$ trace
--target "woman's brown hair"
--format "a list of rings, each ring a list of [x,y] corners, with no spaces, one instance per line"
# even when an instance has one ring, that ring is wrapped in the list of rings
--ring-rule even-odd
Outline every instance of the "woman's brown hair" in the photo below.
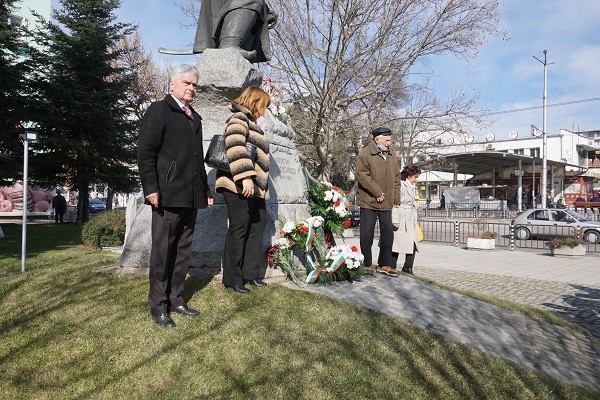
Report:
[[[403,180],[407,179],[407,177],[421,174],[421,170],[419,166],[414,164],[409,164],[411,165],[407,165],[402,169],[401,174],[401,180]]]
[[[250,111],[252,115],[254,120],[258,119],[258,118],[263,116],[265,111],[270,104],[271,100],[269,94],[257,87],[252,86],[247,88],[242,92],[240,96],[233,100],[232,103],[240,105],[244,107]]]

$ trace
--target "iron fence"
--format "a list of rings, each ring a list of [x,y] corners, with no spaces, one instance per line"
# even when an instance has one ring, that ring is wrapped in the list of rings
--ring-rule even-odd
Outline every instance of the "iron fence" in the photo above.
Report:
[[[554,237],[565,237],[570,236],[573,232],[573,228],[569,227],[562,227],[557,231],[556,227],[553,228],[555,235],[550,235],[550,227],[541,227],[536,234],[529,239],[525,240],[516,239],[514,233],[514,226],[508,221],[491,221],[487,220],[483,226],[472,221],[455,221],[431,219],[420,219],[419,224],[423,232],[425,242],[452,243],[457,246],[466,244],[468,238],[474,236],[482,231],[490,231],[496,233],[495,246],[506,248],[513,250],[516,248],[531,249],[547,249],[546,242]],[[583,243],[587,252],[594,253],[600,253],[600,244]],[[353,234],[358,237],[360,233],[360,227],[353,227]],[[375,233],[375,237],[379,237],[379,224],[376,222]]]

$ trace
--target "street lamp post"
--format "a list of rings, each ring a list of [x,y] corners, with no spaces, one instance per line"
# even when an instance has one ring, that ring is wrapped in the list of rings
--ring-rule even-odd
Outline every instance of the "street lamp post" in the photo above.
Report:
[[[547,50],[544,50],[544,61],[541,60],[534,56],[533,57],[544,65],[544,78],[543,101],[543,125],[542,130],[543,146],[542,169],[542,176],[540,192],[542,198],[541,203],[542,208],[546,208],[546,203],[547,195],[546,197],[547,185],[547,133],[546,124],[547,116],[546,118],[547,100],[547,65],[549,64],[547,61]]]
[[[24,143],[24,153],[23,176],[23,199],[22,222],[22,244],[21,267],[21,271],[25,273],[26,261],[26,238],[27,216],[28,178],[28,160],[29,142],[32,141],[33,142],[37,140],[37,134],[35,131],[31,131],[25,130],[25,132],[22,136]]]

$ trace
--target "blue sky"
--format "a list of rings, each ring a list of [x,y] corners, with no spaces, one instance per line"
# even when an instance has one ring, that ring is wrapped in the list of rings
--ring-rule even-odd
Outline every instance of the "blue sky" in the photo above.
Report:
[[[497,139],[507,139],[509,131],[516,130],[521,138],[530,135],[532,123],[542,128],[543,65],[532,57],[543,59],[543,50],[547,50],[548,62],[555,63],[548,66],[548,91],[547,130],[549,134],[558,133],[561,128],[578,131],[600,129],[600,100],[553,107],[553,104],[572,102],[600,97],[600,75],[597,64],[600,60],[600,0],[579,0],[575,1],[557,0],[508,0],[502,2],[500,27],[506,31],[505,37],[492,39],[476,58],[467,61],[449,56],[434,57],[426,60],[425,67],[435,72],[434,87],[438,95],[443,97],[453,86],[480,92],[480,104],[494,112],[539,106],[540,109],[495,115],[493,125],[472,132],[483,141],[488,132],[494,133]],[[189,23],[171,0],[123,0],[118,14],[120,21],[137,23],[147,49],[152,51],[157,60],[167,59],[173,62],[193,62],[193,58],[158,55],[157,47],[186,48],[193,42],[194,28],[186,29],[179,23]]]

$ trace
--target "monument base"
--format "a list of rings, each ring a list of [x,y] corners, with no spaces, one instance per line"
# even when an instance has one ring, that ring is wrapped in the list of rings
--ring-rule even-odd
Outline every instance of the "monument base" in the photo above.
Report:
[[[277,119],[270,112],[258,121],[270,143],[269,187],[266,200],[268,220],[263,240],[264,252],[277,237],[283,223],[290,220],[301,220],[310,216],[307,198],[307,191],[298,154],[293,139],[295,134],[290,127]],[[230,114],[229,107],[231,100],[239,95],[248,86],[262,86],[262,74],[234,49],[206,49],[197,65],[201,75],[197,97],[193,104],[194,109],[202,116],[203,132],[203,143],[205,153],[213,135],[222,134],[226,120]],[[216,171],[207,167],[210,188],[214,197],[214,207],[199,210],[192,247],[190,275],[209,277],[217,276],[221,270],[224,241],[228,225],[227,211],[223,198],[214,188]],[[128,218],[126,240],[120,262],[122,268],[148,268],[151,244],[150,230],[151,220],[151,210],[149,206],[133,201],[128,204]],[[280,270],[266,268],[266,257],[261,262],[261,276],[278,279],[283,275]]]

